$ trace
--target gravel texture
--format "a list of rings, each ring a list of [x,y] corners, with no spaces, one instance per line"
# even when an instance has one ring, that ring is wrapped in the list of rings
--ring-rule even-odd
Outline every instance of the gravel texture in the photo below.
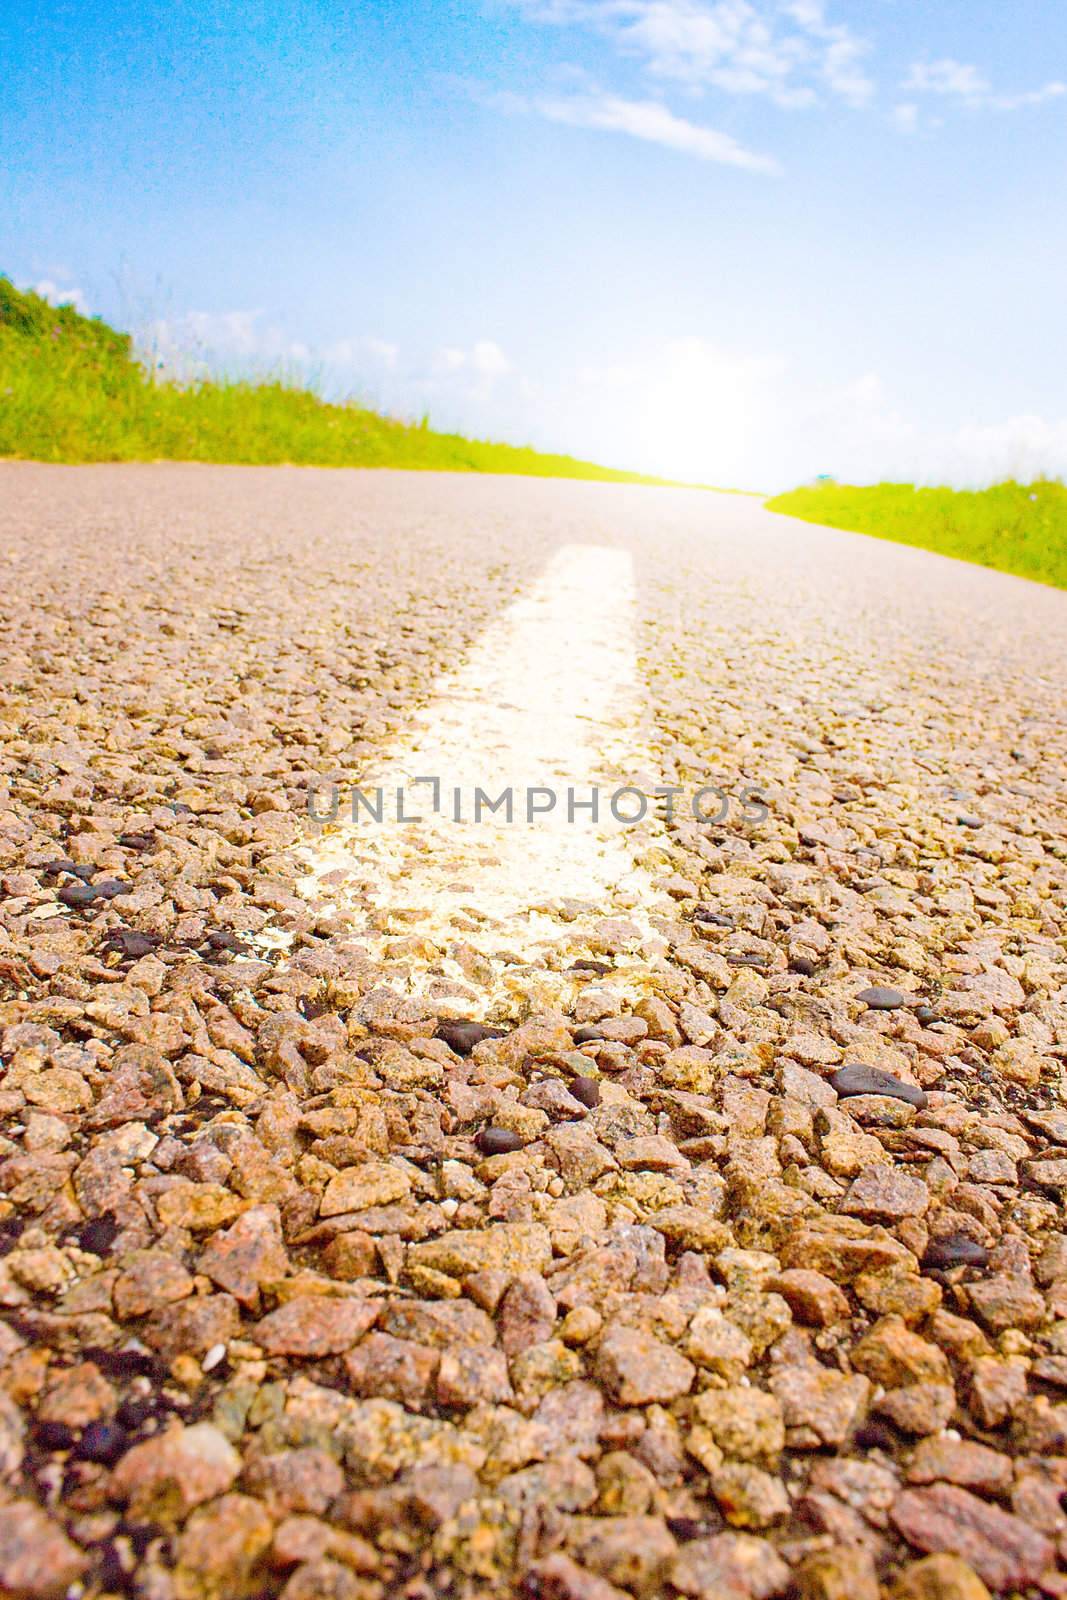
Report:
[[[0,1595],[131,1595],[143,1600],[492,1600],[773,1600],[970,1600],[1025,1591],[1067,1597],[1067,1103],[1065,595],[911,550],[775,518],[750,500],[684,492],[472,477],[156,466],[76,469],[6,464],[0,482]],[[479,913],[477,873],[465,904],[436,919],[432,850],[409,877],[409,905],[378,894],[380,863],[325,873],[329,844],[304,811],[311,780],[364,778],[490,625],[571,544],[610,546],[633,562],[639,694],[630,746],[652,785],[759,787],[769,811],[700,825],[684,810],[631,834],[636,883],[537,907],[536,929]]]

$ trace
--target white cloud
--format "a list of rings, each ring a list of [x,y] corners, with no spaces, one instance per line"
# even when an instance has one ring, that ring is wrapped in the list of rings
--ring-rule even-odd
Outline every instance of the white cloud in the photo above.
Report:
[[[50,279],[44,279],[33,285],[34,291],[55,306],[69,305],[82,315],[89,315],[89,310],[86,298],[81,288],[74,286],[61,286]]]
[[[531,21],[545,25],[585,28],[609,40],[620,54],[636,59],[653,78],[678,84],[693,92],[712,87],[737,95],[764,95],[787,109],[812,105],[822,90],[853,105],[865,104],[874,94],[874,84],[859,65],[869,47],[845,25],[828,21],[820,0],[794,0],[776,7],[747,0],[509,0]]]
[[[990,91],[990,84],[974,65],[959,62],[949,57],[935,61],[920,61],[913,64],[907,77],[902,86],[906,92],[933,93],[971,99],[983,99]]]
[[[1043,475],[1067,475],[1067,417],[1049,419],[1034,415],[1021,415],[990,423],[940,427],[910,418],[894,403],[878,373],[867,373],[847,384],[820,394],[798,394],[791,402],[793,429],[790,441],[767,439],[769,451],[780,450],[779,462],[791,465],[794,482],[824,470],[842,481],[865,482],[888,480],[978,488],[1012,476],[1024,481]]]
[[[1067,94],[1067,84],[1057,80],[1053,80],[1035,90],[1027,91],[1012,95],[993,95],[989,102],[994,109],[1003,110],[1011,110],[1041,104],[1053,99],[1057,99]]]
[[[513,369],[511,363],[499,345],[492,340],[479,340],[468,348],[453,346],[442,347],[436,354],[433,364],[433,373],[437,375],[464,373],[481,380],[492,382],[511,373]]]
[[[1067,94],[1067,84],[1054,79],[1036,89],[1013,94],[995,93],[987,77],[974,64],[962,63],[950,57],[933,61],[921,60],[912,64],[910,71],[902,86],[905,92],[940,95],[971,107],[999,110],[1012,110],[1041,104]]]
[[[270,331],[263,328],[260,323],[263,313],[259,310],[242,310],[214,313],[193,310],[185,315],[184,331],[199,346],[205,349],[217,348],[243,355],[256,355],[266,342],[273,345],[274,339]]]
[[[728,134],[680,118],[656,100],[635,101],[600,92],[556,98],[548,97],[529,102],[530,108],[552,121],[569,125],[620,133],[707,161],[770,175],[778,174],[782,169],[773,158],[749,150]]]
[[[919,107],[913,102],[904,102],[894,106],[892,114],[892,121],[899,131],[908,134],[915,132],[919,125]]]
[[[372,337],[338,339],[326,347],[322,354],[323,360],[332,367],[361,371],[371,368],[378,372],[382,371],[391,372],[397,369],[400,354],[398,346],[388,341]]]
[[[191,310],[176,318],[157,319],[148,325],[137,341],[157,366],[188,377],[219,369],[254,373],[284,368],[305,368],[312,355],[305,341],[292,339],[277,325],[264,320],[263,310],[242,308],[218,312]]]

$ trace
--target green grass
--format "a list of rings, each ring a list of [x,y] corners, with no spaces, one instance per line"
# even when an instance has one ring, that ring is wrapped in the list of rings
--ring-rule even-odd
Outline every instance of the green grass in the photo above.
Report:
[[[767,508],[812,522],[912,545],[1067,589],[1067,485],[1045,478],[1028,484],[1009,481],[979,491],[959,491],[947,488],[917,488],[909,484],[887,483],[864,487],[828,483],[794,490],[766,501]]]
[[[328,403],[308,389],[284,380],[207,378],[184,382],[154,376],[136,357],[130,337],[67,306],[57,307],[0,276],[0,456],[66,463],[164,459],[259,464],[378,467],[487,472],[654,484],[665,481],[522,447],[468,439],[391,419],[357,403]]]

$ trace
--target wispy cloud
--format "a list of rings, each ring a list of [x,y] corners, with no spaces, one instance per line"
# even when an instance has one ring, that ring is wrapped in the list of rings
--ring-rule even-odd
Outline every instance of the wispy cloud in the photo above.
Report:
[[[931,93],[968,99],[983,99],[990,91],[990,84],[974,65],[960,62],[950,58],[914,62],[902,86],[906,92]]]
[[[511,96],[513,108],[531,110],[551,121],[572,126],[619,133],[707,161],[768,175],[777,175],[781,170],[779,163],[771,157],[750,150],[728,134],[679,117],[656,100],[630,100],[608,93],[593,92],[557,97],[545,97],[525,101]]]
[[[854,105],[864,104],[874,95],[874,84],[861,66],[870,46],[843,24],[828,20],[823,0],[788,0],[783,5],[755,4],[750,0],[505,0],[534,23],[592,31],[609,41],[619,54],[637,60],[652,77],[696,91],[711,88],[738,95],[763,95],[784,108],[804,108],[827,94]]]
[[[906,93],[935,95],[970,107],[1006,111],[1041,104],[1067,95],[1067,84],[1058,80],[1051,80],[1035,89],[1011,94],[995,92],[989,80],[976,66],[949,58],[935,60],[920,60],[913,63],[902,87]]]

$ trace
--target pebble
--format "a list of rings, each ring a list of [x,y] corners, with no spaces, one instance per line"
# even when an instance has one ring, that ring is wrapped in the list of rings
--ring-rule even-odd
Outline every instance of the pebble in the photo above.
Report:
[[[436,1033],[453,1051],[462,1056],[469,1056],[477,1044],[486,1040],[504,1037],[506,1030],[488,1026],[473,1020],[465,1019],[449,1019],[438,1022]]]
[[[892,988],[881,986],[873,986],[862,991],[855,997],[871,1010],[888,1011],[899,1009],[905,1005],[905,998],[900,992]]]
[[[920,1087],[900,1081],[891,1074],[880,1069],[860,1064],[851,1064],[840,1068],[830,1079],[830,1083],[841,1098],[853,1096],[885,1096],[902,1100],[921,1110],[927,1105],[927,1096]]]
[[[928,1269],[946,1271],[961,1266],[983,1268],[988,1264],[989,1249],[962,1233],[932,1236],[922,1257],[922,1265]]]
[[[58,900],[63,904],[73,908],[83,908],[94,904],[101,896],[99,890],[93,885],[77,883],[68,884],[62,886],[58,892]]]
[[[486,1156],[493,1156],[514,1152],[522,1149],[525,1141],[521,1134],[509,1129],[497,1126],[489,1126],[479,1131],[475,1140],[478,1149]]]
[[[88,1424],[83,1430],[73,1452],[77,1459],[107,1464],[111,1464],[121,1456],[127,1447],[128,1438],[125,1430],[120,1424],[100,1421]]]

